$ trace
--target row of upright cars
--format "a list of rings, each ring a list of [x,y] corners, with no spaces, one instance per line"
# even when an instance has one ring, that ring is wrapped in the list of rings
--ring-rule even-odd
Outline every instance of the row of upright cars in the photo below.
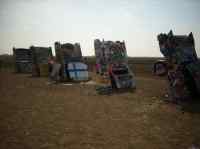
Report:
[[[160,48],[160,52],[163,54],[164,58],[154,63],[154,74],[161,76],[167,76],[168,81],[169,85],[169,94],[172,98],[177,99],[184,99],[193,96],[200,96],[200,64],[195,48],[195,43],[194,38],[192,32],[188,35],[174,35],[171,30],[168,34],[162,33],[157,36]],[[113,88],[136,88],[136,84],[134,79],[134,75],[130,69],[128,65],[128,57],[124,41],[107,41],[96,39],[94,41],[94,45],[96,60],[95,69],[96,67],[96,72],[102,76],[107,76],[110,80],[111,84]],[[71,44],[70,43],[62,44],[56,41],[55,46],[56,59],[61,65],[61,80],[75,79],[76,80],[87,80],[88,76],[88,67],[84,62],[82,56],[81,48],[79,43]],[[15,59],[16,69],[17,72],[32,72],[33,75],[37,76],[41,76],[47,72],[48,59],[53,57],[51,47],[36,47],[32,46],[28,49],[13,49]]]
[[[49,62],[53,60],[54,61],[61,64],[61,66],[60,77],[62,81],[66,80],[69,78],[69,74],[67,71],[71,65],[73,67],[72,62],[75,66],[83,63],[81,48],[79,43],[72,44],[70,43],[66,43],[62,44],[59,42],[55,42],[55,49],[56,57],[53,56],[52,49],[51,47],[40,47],[32,46],[28,49],[18,48],[13,48],[13,54],[15,62],[15,72],[20,73],[32,73],[32,76],[37,77],[45,77],[49,76],[50,72],[50,64]],[[73,76],[73,75],[78,68],[74,68],[74,72],[69,73]]]
[[[128,66],[128,58],[124,40],[123,42],[117,41],[115,42],[111,41],[107,41],[96,39],[94,42],[94,46],[96,58],[96,62],[95,69],[96,67],[96,72],[102,76],[107,76],[111,81],[111,86],[118,88],[135,88],[135,83],[133,74]],[[88,67],[85,63],[81,51],[81,47],[79,43],[72,44],[68,43],[61,44],[60,42],[55,42],[55,47],[56,61],[61,64],[61,71],[60,75],[61,81],[67,81],[71,80],[76,81],[84,81],[89,79]],[[29,49],[13,48],[13,53],[15,60],[15,68],[16,72],[20,73],[32,73],[33,76],[48,76],[49,72],[49,60],[54,58],[53,57],[52,51],[51,47],[41,47],[31,46]]]

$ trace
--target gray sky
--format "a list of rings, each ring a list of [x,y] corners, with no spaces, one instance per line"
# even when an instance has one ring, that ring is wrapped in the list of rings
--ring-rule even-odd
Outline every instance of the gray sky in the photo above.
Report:
[[[54,41],[69,42],[80,42],[82,49],[83,55],[94,55],[94,50],[93,41],[97,38],[108,40],[125,40],[127,49],[129,56],[161,56],[156,36],[161,32],[168,32],[171,28],[175,34],[188,34],[193,31],[196,44],[196,51],[200,57],[200,0],[120,0],[0,0],[0,54],[7,53],[12,53],[12,46],[28,48],[30,45],[43,46],[52,46],[54,50]]]

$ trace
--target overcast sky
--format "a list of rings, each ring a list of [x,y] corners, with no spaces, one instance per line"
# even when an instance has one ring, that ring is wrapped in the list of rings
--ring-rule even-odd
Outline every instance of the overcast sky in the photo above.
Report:
[[[199,56],[200,56],[200,0],[0,0],[0,54],[7,53],[12,53],[12,47],[14,46],[18,48],[27,48],[31,45],[40,46],[52,46],[54,51],[54,41],[69,42],[80,42],[82,49],[83,55],[94,55],[94,50],[93,41],[97,38],[108,40],[125,40],[127,49],[129,56],[161,56],[156,36],[161,32],[168,32],[171,28],[175,34],[188,34],[193,31],[196,44],[196,49]]]

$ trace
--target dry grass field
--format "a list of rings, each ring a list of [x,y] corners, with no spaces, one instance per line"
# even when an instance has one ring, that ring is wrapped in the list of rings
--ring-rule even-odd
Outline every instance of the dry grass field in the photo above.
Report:
[[[185,108],[163,101],[167,85],[165,79],[152,76],[150,72],[146,71],[138,64],[135,69],[136,73],[137,89],[133,92],[115,93],[111,95],[97,95],[94,84],[82,84],[64,85],[60,84],[48,85],[48,78],[33,78],[28,75],[2,71],[0,73],[0,149],[79,149],[187,149],[194,144],[200,145],[200,109],[200,104],[195,110],[192,108]]]

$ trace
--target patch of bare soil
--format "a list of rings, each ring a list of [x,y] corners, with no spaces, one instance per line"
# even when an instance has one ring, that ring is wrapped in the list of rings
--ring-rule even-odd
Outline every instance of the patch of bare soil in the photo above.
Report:
[[[95,85],[91,84],[57,85],[48,85],[48,78],[32,78],[27,75],[21,75],[8,72],[4,73],[0,72],[0,149],[38,149],[36,148],[46,149],[112,149],[186,149],[196,143],[200,143],[200,113],[195,113],[183,111],[175,105],[167,103],[163,101],[163,96],[166,91],[166,84],[165,80],[150,76],[136,77],[137,83],[137,88],[134,92],[118,93],[109,96],[103,95],[98,95],[95,90]]]

